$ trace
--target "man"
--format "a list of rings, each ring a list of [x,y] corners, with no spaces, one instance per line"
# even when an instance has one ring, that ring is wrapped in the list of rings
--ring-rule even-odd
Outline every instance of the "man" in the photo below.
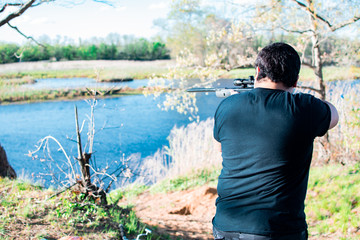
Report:
[[[284,43],[274,43],[262,49],[255,62],[256,72],[255,82],[253,90],[230,96],[220,103],[215,115],[214,137],[219,143],[222,152],[223,166],[218,182],[218,197],[216,201],[216,213],[213,219],[213,232],[215,239],[253,239],[300,240],[307,239],[307,227],[304,210],[304,202],[306,194],[309,171],[313,149],[313,142],[315,137],[324,135],[328,129],[333,128],[338,123],[338,114],[336,108],[331,104],[316,98],[308,94],[291,94],[297,83],[301,64],[297,52],[290,46]]]

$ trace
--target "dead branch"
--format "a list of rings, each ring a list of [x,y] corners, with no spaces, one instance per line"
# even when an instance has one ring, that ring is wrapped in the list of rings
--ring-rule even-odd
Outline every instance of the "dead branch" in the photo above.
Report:
[[[307,86],[297,86],[297,88],[309,90],[313,91],[319,94],[321,94],[321,90],[313,87]]]
[[[44,143],[50,139],[57,143],[57,146],[58,144],[60,150],[62,151],[64,155],[67,160],[72,172],[74,179],[76,176],[75,171],[71,162],[70,158],[67,154],[65,150],[59,141],[55,138],[49,135],[44,138],[40,140],[40,143],[34,151],[29,151],[28,156],[32,156],[33,155],[37,152],[42,148],[42,146],[46,145],[46,143]]]
[[[312,69],[315,69],[315,66],[314,66],[310,63],[304,60],[303,62],[302,60],[302,65],[306,66]]]
[[[19,10],[10,14],[2,20],[0,22],[0,27],[7,23],[13,19],[22,15],[27,9],[33,5],[36,0],[29,0],[27,3],[23,4],[20,5],[22,6],[18,9]]]
[[[0,13],[5,11],[5,9],[9,6],[20,6],[23,4],[19,3],[9,3],[5,4],[0,10]]]
[[[310,29],[306,30],[294,30],[286,29],[285,27],[281,26],[280,25],[280,29],[281,29],[287,32],[293,33],[302,34],[310,32],[312,32],[314,31]]]
[[[46,46],[40,43],[32,37],[30,36],[25,35],[24,33],[20,31],[17,27],[12,25],[9,23],[7,23],[9,27],[10,27],[14,29],[21,35],[27,39],[29,39],[33,41],[38,45],[44,48],[46,48]]]

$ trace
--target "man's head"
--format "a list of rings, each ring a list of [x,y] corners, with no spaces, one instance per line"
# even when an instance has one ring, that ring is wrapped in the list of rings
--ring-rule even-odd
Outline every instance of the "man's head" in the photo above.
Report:
[[[289,44],[279,42],[271,44],[263,48],[259,53],[255,62],[255,66],[258,70],[258,74],[256,80],[260,82],[263,79],[267,77],[273,82],[278,83],[283,83],[285,87],[289,87],[288,88],[296,86],[301,65],[300,58],[297,52]]]

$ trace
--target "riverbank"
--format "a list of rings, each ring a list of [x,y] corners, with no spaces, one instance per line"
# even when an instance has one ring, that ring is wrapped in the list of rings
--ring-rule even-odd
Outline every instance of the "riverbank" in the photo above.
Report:
[[[91,89],[87,88],[69,89],[45,90],[36,90],[18,91],[14,92],[10,91],[0,94],[0,105],[6,105],[15,103],[17,104],[36,103],[34,102],[54,101],[75,100],[95,98],[98,99],[104,98],[125,96],[142,94],[145,90],[149,93],[154,92],[166,91],[164,89],[153,87],[140,87],[135,89],[127,87],[117,87],[115,88],[103,88]],[[0,93],[2,92],[0,89]]]
[[[143,61],[123,61],[95,60],[93,61],[68,61],[52,62],[48,61],[36,62],[28,62],[5,64],[0,64],[0,104],[19,103],[26,103],[53,100],[62,100],[86,98],[91,96],[86,88],[68,89],[70,88],[37,90],[35,89],[27,89],[21,88],[25,84],[35,84],[37,79],[53,78],[57,79],[68,78],[89,78],[94,79],[98,82],[119,82],[120,80],[141,79],[147,79],[153,77],[158,77],[168,72],[170,68],[175,66],[175,62],[171,60]],[[360,77],[360,68],[352,67],[324,67],[324,76],[326,81],[356,79]],[[142,94],[141,89],[122,88],[115,91],[111,88],[101,88],[97,91],[108,94],[98,94],[98,97],[120,96],[125,95]],[[246,69],[236,69],[229,72],[223,72],[222,78],[228,78],[247,77],[254,74],[254,69],[248,68]],[[311,68],[303,67],[300,73],[300,82],[307,82],[316,78]]]
[[[80,236],[87,240],[119,239],[119,223],[123,224],[128,235],[134,237],[146,227],[152,230],[153,234],[149,239],[211,239],[211,217],[215,210],[216,184],[219,168],[201,170],[185,175],[168,178],[152,186],[133,186],[126,189],[113,191],[108,196],[110,206],[99,206],[93,203],[85,201],[79,201],[76,191],[68,190],[54,197],[55,190],[41,188],[22,180],[16,180],[0,179],[0,194],[1,198],[0,217],[0,235],[2,239],[34,238],[38,239],[45,238],[54,240],[64,236]],[[306,205],[307,220],[309,227],[309,240],[342,239],[358,239],[360,235],[360,198],[358,191],[360,184],[359,165],[345,166],[335,164],[311,168]]]
[[[28,62],[5,64],[0,65],[0,104],[19,103],[25,103],[56,100],[73,100],[92,97],[94,91],[87,88],[79,88],[71,89],[67,88],[59,89],[25,89],[20,86],[26,84],[32,84],[36,83],[36,79],[53,78],[90,78],[94,79],[98,82],[119,82],[119,80],[146,79],[156,76],[159,76],[167,72],[169,67],[173,66],[174,62],[170,60],[144,61],[110,61],[101,60],[97,61],[87,61],[41,62]],[[145,88],[110,87],[96,88],[98,98],[123,96],[127,95],[142,94]],[[147,92],[162,90],[153,88],[146,88]]]

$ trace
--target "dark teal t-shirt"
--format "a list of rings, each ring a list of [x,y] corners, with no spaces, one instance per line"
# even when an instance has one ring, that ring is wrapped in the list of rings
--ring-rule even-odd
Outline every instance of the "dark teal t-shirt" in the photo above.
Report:
[[[212,222],[216,228],[223,231],[232,231],[263,235],[301,232],[307,228],[304,210],[304,202],[306,194],[309,171],[313,149],[313,142],[315,137],[324,135],[327,131],[331,120],[331,114],[329,106],[320,100],[308,94],[292,94],[285,91],[260,88],[228,97],[221,102],[215,114],[214,137],[222,146],[223,167],[218,182],[218,197],[216,201],[216,214]]]

